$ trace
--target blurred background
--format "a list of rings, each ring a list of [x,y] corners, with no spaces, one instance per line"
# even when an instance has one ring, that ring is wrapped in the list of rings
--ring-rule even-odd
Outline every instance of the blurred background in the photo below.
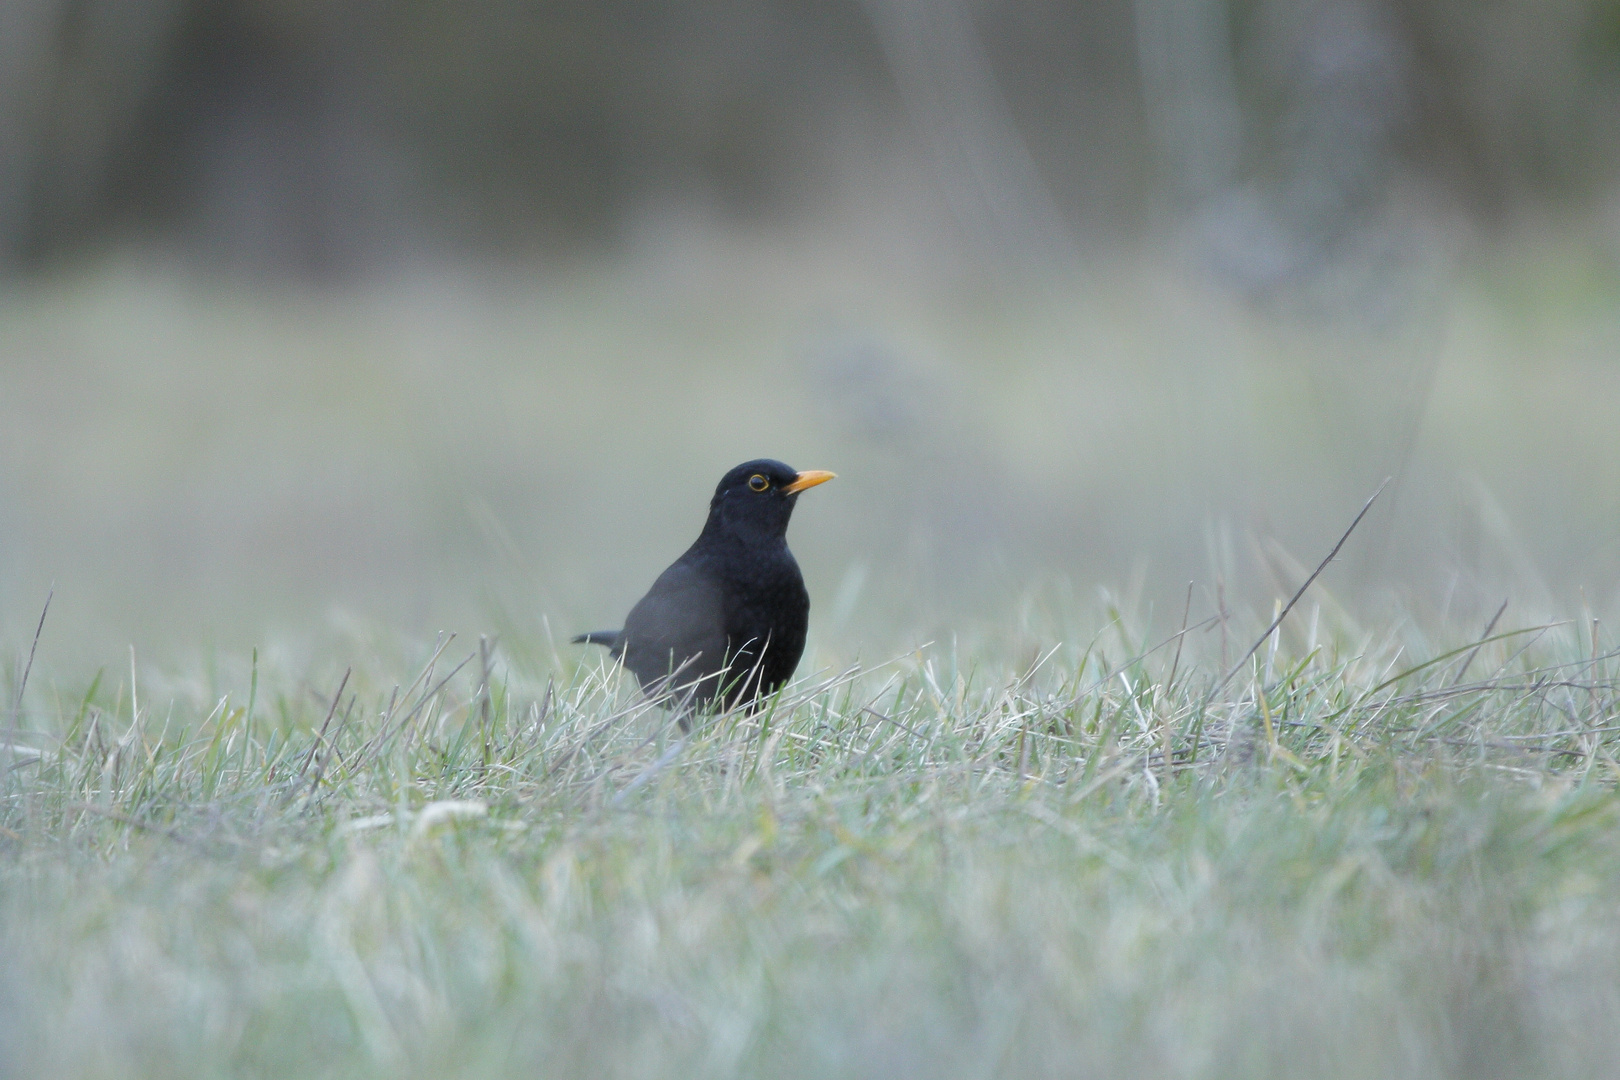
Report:
[[[611,625],[698,530],[713,483],[732,463],[763,454],[842,475],[803,499],[791,535],[815,597],[814,647],[835,656],[973,634],[1089,635],[1112,602],[1174,628],[1193,581],[1193,618],[1291,593],[1386,475],[1395,480],[1325,580],[1350,617],[1389,607],[1472,626],[1510,598],[1522,623],[1544,610],[1613,612],[1620,559],[1620,0],[751,0],[527,0],[0,0],[0,637],[26,641],[52,581],[55,657],[113,663],[128,643],[149,654],[369,632],[547,635]]]

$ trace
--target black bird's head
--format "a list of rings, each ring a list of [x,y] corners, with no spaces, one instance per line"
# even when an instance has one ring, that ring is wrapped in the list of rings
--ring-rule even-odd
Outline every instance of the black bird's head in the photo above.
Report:
[[[775,459],[758,459],[736,466],[722,478],[711,502],[709,521],[705,531],[716,528],[753,540],[768,540],[784,536],[799,493],[805,489],[835,478],[835,473],[819,470],[799,472]]]

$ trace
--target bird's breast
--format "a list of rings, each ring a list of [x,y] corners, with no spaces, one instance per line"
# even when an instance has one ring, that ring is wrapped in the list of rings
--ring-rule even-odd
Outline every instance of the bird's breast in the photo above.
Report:
[[[770,557],[757,557],[746,562],[746,571],[733,576],[726,589],[728,630],[733,635],[770,634],[773,638],[797,628],[801,631],[808,618],[809,599],[797,562],[785,550]]]

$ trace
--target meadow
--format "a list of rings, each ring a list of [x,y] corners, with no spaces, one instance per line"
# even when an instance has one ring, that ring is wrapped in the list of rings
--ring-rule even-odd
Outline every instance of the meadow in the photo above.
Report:
[[[751,271],[746,251],[642,275],[394,284],[368,294],[240,293],[165,270],[114,265],[12,294],[0,315],[7,392],[0,399],[0,636],[8,656],[0,731],[0,1077],[704,1076],[709,1077],[1596,1077],[1620,1074],[1620,820],[1614,584],[1616,285],[1607,263],[1519,242],[1468,265],[1393,329],[1279,322],[1139,267],[1010,301],[953,286],[904,295],[808,258],[790,275]],[[813,592],[812,641],[797,679],[759,713],[714,716],[686,737],[571,632],[608,625],[686,542],[719,471],[761,451],[841,476],[802,501],[790,535]],[[1315,584],[1299,589],[1385,475],[1397,477]]]
[[[878,665],[808,672],[756,716],[718,715],[686,737],[608,671],[446,638],[410,670],[346,669],[313,683],[306,672],[254,668],[247,686],[211,686],[203,697],[155,700],[132,673],[38,702],[7,748],[0,880],[1,1042],[8,1075],[36,1077],[241,1076],[724,1076],[1473,1077],[1613,1075],[1620,1058],[1604,1022],[1620,1004],[1620,844],[1613,649],[1590,623],[1500,628],[1471,643],[1346,638],[1316,614],[1309,650],[1273,634],[1225,687],[1178,644],[1138,640],[1121,620],[1086,647],[1057,647],[1026,665],[987,664],[932,646]]]

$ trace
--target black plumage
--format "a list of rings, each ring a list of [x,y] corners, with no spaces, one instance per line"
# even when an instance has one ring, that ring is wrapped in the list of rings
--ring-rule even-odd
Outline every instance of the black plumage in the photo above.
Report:
[[[668,694],[676,703],[683,729],[690,710],[754,704],[760,697],[771,694],[791,677],[802,655],[808,626],[809,598],[797,563],[788,547],[785,533],[800,491],[833,478],[832,472],[797,472],[779,461],[762,459],[741,464],[726,474],[716,489],[703,530],[691,547],[664,571],[627,616],[623,630],[585,633],[572,640],[608,646],[649,694]]]

